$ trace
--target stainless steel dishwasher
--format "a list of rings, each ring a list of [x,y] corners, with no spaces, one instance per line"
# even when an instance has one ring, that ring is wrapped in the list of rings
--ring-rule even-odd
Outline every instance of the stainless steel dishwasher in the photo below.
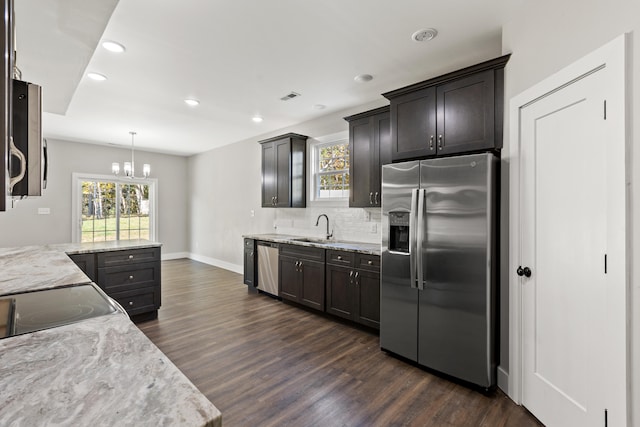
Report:
[[[276,243],[257,241],[258,257],[258,270],[257,289],[278,298],[278,283],[279,277],[278,254],[278,244]]]

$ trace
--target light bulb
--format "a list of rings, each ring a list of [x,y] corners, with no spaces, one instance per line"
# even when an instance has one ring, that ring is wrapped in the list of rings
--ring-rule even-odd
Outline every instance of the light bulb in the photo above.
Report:
[[[115,162],[113,162],[112,165],[112,173],[116,175],[118,175],[120,171],[120,168],[119,163]]]
[[[124,162],[124,172],[127,177],[133,176],[132,175],[132,163],[130,162]]]
[[[150,164],[143,164],[143,176],[146,178],[148,178],[150,174]]]

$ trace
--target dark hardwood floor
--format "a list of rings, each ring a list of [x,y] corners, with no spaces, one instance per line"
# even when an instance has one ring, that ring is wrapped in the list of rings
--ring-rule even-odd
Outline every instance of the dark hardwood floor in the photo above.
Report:
[[[190,260],[176,260],[162,262],[163,300],[158,319],[138,324],[140,328],[222,412],[224,427],[258,426],[516,426],[521,427],[542,425],[523,408],[516,405],[499,390],[488,396],[431,374],[380,351],[378,335],[284,303],[263,295],[248,294],[241,275]]]

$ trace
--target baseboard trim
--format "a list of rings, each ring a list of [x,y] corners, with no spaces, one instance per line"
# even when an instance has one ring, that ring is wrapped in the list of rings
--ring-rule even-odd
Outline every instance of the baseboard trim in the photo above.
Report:
[[[190,253],[186,252],[176,252],[172,253],[162,253],[161,256],[161,260],[171,260],[189,258]]]
[[[509,373],[506,371],[500,366],[498,366],[497,371],[497,382],[498,388],[499,388],[507,395],[509,395],[508,391],[509,377]]]
[[[196,254],[190,253],[188,257],[193,260],[211,265],[217,267],[225,269],[239,274],[243,274],[243,266],[231,263],[217,259]]]

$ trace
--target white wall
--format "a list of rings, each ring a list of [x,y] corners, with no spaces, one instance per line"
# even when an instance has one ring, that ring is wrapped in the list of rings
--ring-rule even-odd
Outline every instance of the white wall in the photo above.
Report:
[[[632,107],[629,114],[631,130],[628,155],[631,172],[630,205],[631,210],[629,235],[630,245],[629,262],[631,266],[631,289],[629,306],[631,311],[631,356],[632,394],[629,400],[633,408],[634,425],[640,425],[640,282],[634,267],[640,265],[640,222],[640,188],[638,184],[640,167],[640,139],[640,117],[635,111],[640,103],[640,42],[638,38],[640,31],[640,3],[636,0],[613,0],[605,2],[586,2],[579,0],[554,1],[550,0],[528,1],[516,0],[510,2],[503,31],[503,53],[514,52],[506,68],[505,92],[506,106],[510,98],[578,59],[626,32],[633,32],[629,54],[631,67],[630,74],[629,96]],[[509,143],[507,139],[503,158],[508,157]],[[594,194],[594,202],[598,202],[598,196]],[[602,150],[607,149],[604,141]]]
[[[348,124],[342,117],[386,105],[387,101],[383,97],[378,101],[361,106],[326,115],[320,118],[209,151],[189,158],[189,182],[192,193],[189,210],[191,254],[193,258],[236,271],[241,273],[243,258],[242,234],[273,233],[307,235],[322,235],[323,223],[320,230],[309,224],[321,213],[326,213],[332,221],[338,239],[379,242],[379,226],[375,226],[380,220],[379,209],[349,209],[344,207],[292,209],[261,208],[261,149],[257,141],[289,132],[293,132],[316,138],[348,130]],[[356,225],[356,218],[364,219],[365,211],[373,211],[368,226]]]
[[[41,197],[34,197],[19,201],[14,208],[0,214],[0,247],[4,247],[71,242],[72,235],[71,211],[72,173],[76,172],[109,175],[112,161],[124,162],[130,158],[130,150],[121,148],[77,143],[59,140],[48,139],[49,155],[49,173],[48,186]],[[150,163],[152,168],[152,176],[158,180],[158,208],[159,212],[158,241],[163,243],[163,255],[188,252],[187,202],[189,195],[187,184],[187,161],[185,157],[146,152],[136,150],[136,164]],[[37,215],[38,208],[49,208],[51,213],[47,215]]]

